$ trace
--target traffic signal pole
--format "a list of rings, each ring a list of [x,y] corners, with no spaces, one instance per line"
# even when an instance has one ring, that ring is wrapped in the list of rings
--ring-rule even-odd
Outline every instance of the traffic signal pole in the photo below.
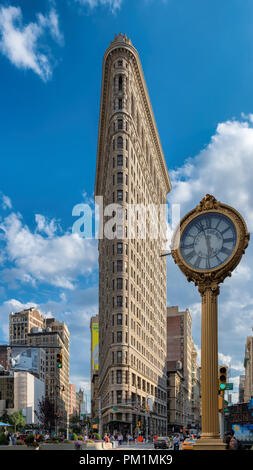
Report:
[[[220,438],[223,439],[224,437],[224,396],[223,394],[219,396],[219,400],[223,403],[221,403],[221,407],[219,404],[219,420]]]

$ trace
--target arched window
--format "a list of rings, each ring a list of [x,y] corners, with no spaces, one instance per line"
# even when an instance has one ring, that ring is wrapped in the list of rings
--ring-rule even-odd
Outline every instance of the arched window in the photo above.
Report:
[[[117,148],[119,149],[123,149],[123,140],[122,136],[118,136],[117,141]]]

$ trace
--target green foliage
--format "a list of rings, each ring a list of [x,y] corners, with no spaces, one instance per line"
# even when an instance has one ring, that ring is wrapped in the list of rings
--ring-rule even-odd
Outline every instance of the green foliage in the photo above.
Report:
[[[0,445],[7,445],[9,444],[9,440],[5,434],[3,433],[1,433],[0,436]]]
[[[34,443],[35,439],[34,435],[33,434],[29,434],[25,439],[25,443],[26,445],[30,445],[30,444]]]
[[[96,433],[94,434],[95,440],[102,440],[100,434]]]
[[[24,445],[25,444],[23,440],[17,440],[16,443],[16,445]]]
[[[26,426],[26,422],[24,417],[23,416],[22,411],[19,411],[15,412],[9,417],[10,421],[10,425],[11,423],[14,427],[15,433],[16,431],[16,429],[20,429]]]

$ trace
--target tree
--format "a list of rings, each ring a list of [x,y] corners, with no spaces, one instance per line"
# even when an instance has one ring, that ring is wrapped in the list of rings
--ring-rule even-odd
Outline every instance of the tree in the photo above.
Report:
[[[10,418],[10,424],[14,425],[14,432],[16,432],[17,428],[21,428],[26,426],[26,422],[24,417],[22,413],[22,411],[16,411],[18,412],[14,412],[9,418]]]
[[[80,421],[80,417],[77,415],[73,415],[75,414],[71,415],[70,420],[70,425],[73,432],[76,433],[80,432],[81,428]]]
[[[52,429],[53,428],[56,421],[57,417],[55,413],[55,409],[54,404],[50,401],[48,397],[43,397],[41,401],[39,401],[38,406],[38,411],[34,411],[39,421],[43,426],[45,429],[49,429],[50,433]]]

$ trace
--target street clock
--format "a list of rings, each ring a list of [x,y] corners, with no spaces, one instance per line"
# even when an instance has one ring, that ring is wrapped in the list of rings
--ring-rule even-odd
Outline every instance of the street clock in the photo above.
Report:
[[[194,209],[187,213],[181,220],[172,237],[171,252],[174,260],[189,282],[193,281],[198,288],[202,299],[201,332],[201,389],[202,411],[202,430],[201,439],[196,442],[194,448],[198,450],[224,450],[225,446],[219,435],[218,406],[218,381],[221,391],[226,389],[226,374],[220,374],[219,381],[217,376],[218,364],[218,315],[217,298],[219,294],[219,285],[229,276],[239,263],[248,245],[250,236],[245,222],[242,216],[233,208],[216,200],[214,196],[207,194]]]

